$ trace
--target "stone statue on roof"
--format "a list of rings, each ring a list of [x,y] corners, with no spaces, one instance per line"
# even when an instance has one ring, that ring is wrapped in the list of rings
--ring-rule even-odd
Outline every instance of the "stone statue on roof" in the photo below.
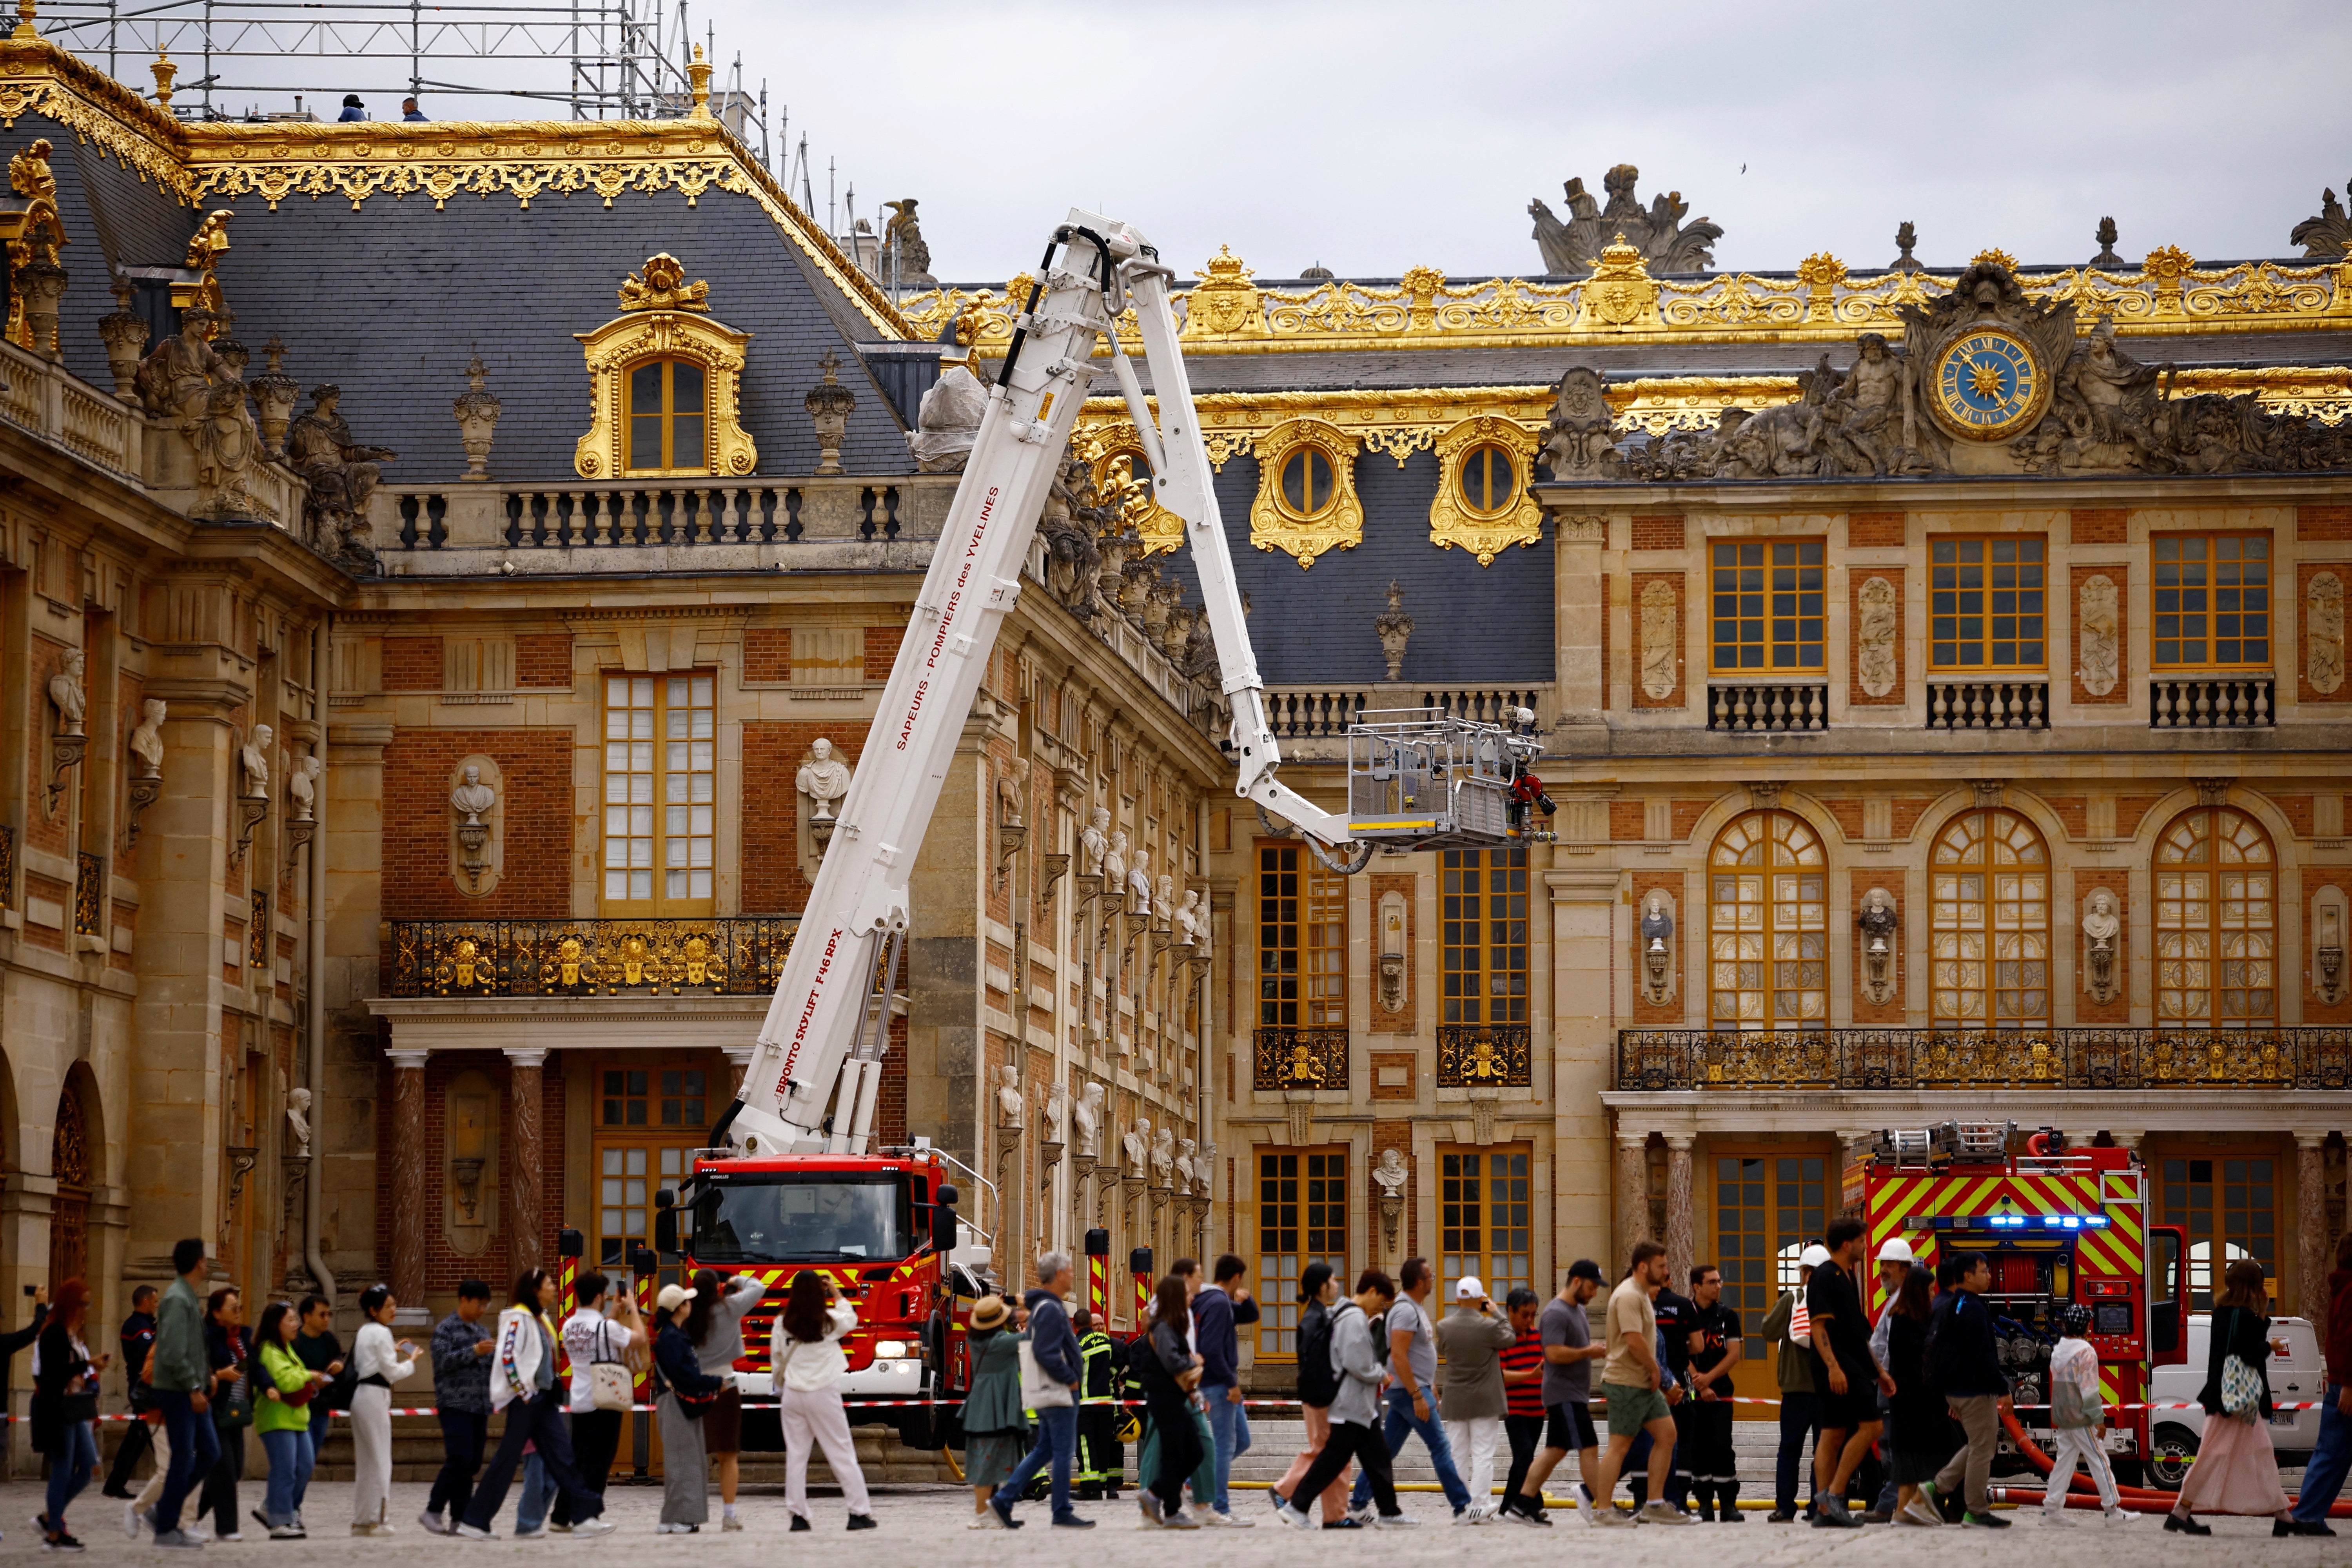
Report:
[[[1682,221],[1690,208],[1676,191],[1655,197],[1646,209],[1634,197],[1640,171],[1633,164],[1618,164],[1604,176],[1607,206],[1595,204],[1579,177],[1566,181],[1564,191],[1570,216],[1562,222],[1540,198],[1528,205],[1547,277],[1575,279],[1588,277],[1603,246],[1618,234],[1640,252],[1646,268],[1653,272],[1700,272],[1713,268],[1712,246],[1725,231],[1704,216],[1685,226]]]
[[[883,203],[894,214],[887,222],[877,263],[885,281],[894,281],[902,288],[930,289],[939,285],[930,269],[931,257],[916,216],[917,198]]]
[[[2291,243],[2303,247],[2305,260],[2345,260],[2352,252],[2352,221],[2332,188],[2324,189],[2320,213],[2297,224],[2291,233]],[[2347,181],[2347,191],[2352,191],[2352,181]]]
[[[293,421],[287,437],[287,463],[309,483],[304,518],[314,544],[356,567],[373,564],[373,554],[367,507],[381,479],[381,463],[397,458],[395,451],[359,444],[339,409],[341,387],[329,382],[312,389],[313,407]]]
[[[987,393],[983,384],[962,362],[948,363],[939,381],[925,393],[919,406],[918,429],[907,437],[919,472],[961,472],[974,445],[986,405]]]

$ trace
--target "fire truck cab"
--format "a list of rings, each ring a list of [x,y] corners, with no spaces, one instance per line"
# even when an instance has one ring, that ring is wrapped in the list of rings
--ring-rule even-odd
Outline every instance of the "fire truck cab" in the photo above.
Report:
[[[1888,1240],[1905,1240],[1921,1268],[1964,1250],[1987,1255],[1993,1277],[1988,1297],[2021,1425],[2032,1431],[2048,1427],[2048,1368],[2061,1306],[2079,1302],[2092,1312],[2088,1338],[2102,1363],[2102,1395],[2111,1410],[2108,1444],[2120,1480],[2136,1485],[2153,1447],[2147,1404],[2151,1367],[2179,1363],[2187,1357],[2188,1296],[2184,1227],[2148,1224],[2151,1184],[2136,1153],[2125,1148],[2069,1147],[2062,1134],[2046,1129],[2027,1137],[2019,1153],[2016,1123],[1948,1123],[1880,1133],[1858,1174],[1872,1259]],[[1874,1278],[1869,1308],[1874,1320],[1887,1300]],[[2004,1436],[2004,1460],[2021,1463]]]

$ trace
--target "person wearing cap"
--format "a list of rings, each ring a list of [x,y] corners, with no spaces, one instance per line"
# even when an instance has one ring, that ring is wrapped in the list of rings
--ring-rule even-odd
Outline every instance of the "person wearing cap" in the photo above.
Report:
[[[1598,1262],[1588,1258],[1572,1262],[1556,1296],[1543,1307],[1538,1324],[1545,1361],[1540,1396],[1548,1416],[1545,1442],[1515,1495],[1506,1500],[1505,1509],[1522,1522],[1543,1527],[1550,1522],[1544,1510],[1542,1487],[1559,1462],[1571,1450],[1578,1454],[1580,1479],[1574,1504],[1589,1522],[1595,1503],[1591,1486],[1598,1471],[1598,1435],[1591,1412],[1591,1363],[1607,1355],[1608,1344],[1593,1342],[1586,1310],[1606,1283]]]
[[[1500,1353],[1517,1338],[1508,1321],[1488,1298],[1481,1279],[1465,1275],[1456,1282],[1454,1306],[1434,1328],[1435,1349],[1445,1365],[1438,1405],[1449,1446],[1466,1458],[1468,1507],[1457,1512],[1456,1522],[1475,1525],[1495,1522],[1501,1515],[1491,1503],[1496,1451],[1507,1403]]]
[[[965,1479],[974,1492],[974,1515],[969,1529],[995,1529],[1006,1527],[988,1504],[992,1493],[1011,1474],[1030,1446],[1020,1391],[1020,1348],[1026,1337],[1011,1328],[1011,1305],[1001,1294],[980,1297],[970,1312],[967,1342],[971,1374],[963,1411],[965,1436]]]
[[[1426,1258],[1412,1258],[1401,1264],[1397,1279],[1402,1289],[1386,1313],[1389,1384],[1383,1436],[1391,1460],[1402,1450],[1408,1435],[1419,1434],[1429,1452],[1435,1475],[1457,1521],[1465,1514],[1472,1500],[1454,1466],[1451,1447],[1430,1403],[1435,1382],[1435,1352],[1432,1321],[1424,1305],[1435,1281]],[[1350,1496],[1354,1515],[1362,1520],[1374,1497],[1370,1474],[1361,1471]]]
[[[341,110],[338,117],[339,122],[364,122],[368,118],[362,100],[356,94],[348,94],[343,98]]]
[[[1814,1268],[1830,1258],[1827,1248],[1815,1242],[1806,1244],[1800,1255],[1796,1287],[1784,1292],[1765,1320],[1760,1331],[1766,1342],[1776,1347],[1776,1378],[1780,1395],[1779,1447],[1776,1458],[1775,1506],[1769,1522],[1789,1522],[1797,1516],[1796,1491],[1808,1436],[1819,1442],[1818,1400],[1810,1355],[1811,1330],[1805,1294]]]
[[[534,1446],[545,1471],[567,1497],[573,1536],[603,1535],[614,1528],[602,1514],[602,1498],[585,1489],[575,1466],[565,1407],[569,1386],[559,1387],[554,1373],[556,1334],[546,1316],[558,1293],[555,1277],[545,1269],[525,1269],[514,1282],[509,1306],[499,1316],[489,1384],[491,1406],[506,1413],[500,1444],[453,1532],[461,1539],[495,1540],[489,1529],[523,1460],[525,1446]]]
[[[708,1518],[708,1455],[700,1417],[715,1403],[723,1380],[701,1371],[698,1351],[682,1321],[698,1291],[675,1283],[664,1287],[656,1298],[653,1358],[656,1394],[655,1404],[664,1453],[664,1495],[656,1534],[697,1533]]]

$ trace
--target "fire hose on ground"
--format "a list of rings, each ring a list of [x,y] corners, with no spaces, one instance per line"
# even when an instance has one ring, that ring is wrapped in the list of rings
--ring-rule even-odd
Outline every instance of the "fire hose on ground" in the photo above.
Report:
[[[2120,1506],[2136,1512],[2163,1513],[2171,1511],[2179,1502],[2177,1495],[2150,1488],[2117,1486]],[[2003,1424],[2021,1454],[2046,1478],[2053,1468],[2053,1461],[2029,1435],[2011,1409],[2000,1412]],[[2101,1507],[2093,1478],[2078,1468],[2073,1475],[2064,1506],[2075,1509],[2094,1509]],[[1994,1484],[1990,1489],[1992,1500],[2027,1506],[2043,1503],[2047,1489]],[[2352,1502],[2337,1501],[2329,1510],[2328,1518],[2352,1518]]]

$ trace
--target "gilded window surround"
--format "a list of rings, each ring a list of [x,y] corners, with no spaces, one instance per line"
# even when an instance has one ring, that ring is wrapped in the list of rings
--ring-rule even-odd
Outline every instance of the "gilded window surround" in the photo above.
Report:
[[[1817,253],[1790,273],[1653,277],[1635,259],[1591,279],[1566,283],[1514,278],[1449,282],[1435,268],[1411,268],[1392,285],[1335,279],[1304,290],[1260,287],[1241,260],[1223,249],[1198,275],[1202,281],[1172,294],[1187,353],[1257,353],[1303,350],[1490,347],[1580,343],[1848,342],[1860,331],[1901,331],[1903,307],[1924,305],[1952,289],[1959,273],[1897,272],[1855,275],[1833,257]],[[2176,247],[2162,247],[2134,270],[2107,271],[2086,267],[2032,270],[2018,279],[2031,299],[2074,301],[2085,335],[2101,317],[2114,316],[2120,335],[2333,330],[2352,317],[2352,261],[2307,265],[2262,261],[2203,269]],[[1016,277],[1003,291],[939,289],[902,299],[898,310],[918,335],[934,337],[950,321],[963,318],[979,353],[1002,354],[1028,280]],[[1121,317],[1120,337],[1132,353],[1140,351],[1131,315]],[[1197,321],[1189,307],[1197,293],[1203,307]]]
[[[257,125],[239,122],[183,122],[122,84],[42,38],[0,37],[0,127],[31,112],[45,115],[192,207],[214,199],[258,195],[273,207],[288,195],[341,195],[356,209],[370,195],[426,193],[439,208],[452,195],[510,192],[524,209],[541,193],[593,190],[609,207],[622,193],[680,190],[692,205],[706,189],[751,197],[883,334],[897,340],[915,336],[883,289],[846,258],[775,179],[713,120],[689,118],[656,121],[379,122]]]
[[[740,379],[751,334],[729,327],[708,315],[706,283],[686,286],[677,262],[665,254],[648,259],[641,275],[633,275],[620,287],[624,312],[591,332],[574,335],[583,344],[592,393],[591,425],[575,447],[575,470],[583,478],[602,479],[631,476],[624,465],[624,378],[630,366],[654,357],[690,359],[704,365],[709,376],[707,413],[711,467],[682,471],[741,477],[754,472],[757,447],[740,424]]]
[[[1440,466],[1439,482],[1430,508],[1431,541],[1442,548],[1460,547],[1475,555],[1481,567],[1490,566],[1496,554],[1513,545],[1531,546],[1541,538],[1542,509],[1531,493],[1534,460],[1538,446],[1538,437],[1517,421],[1484,416],[1462,420],[1436,439],[1435,447]],[[1463,464],[1470,452],[1488,445],[1502,447],[1511,454],[1515,479],[1511,503],[1496,516],[1479,516],[1467,506],[1463,489]]]
[[[1276,426],[1256,442],[1260,465],[1259,486],[1251,509],[1251,542],[1261,551],[1281,550],[1296,558],[1303,570],[1311,568],[1317,559],[1334,549],[1353,549],[1363,541],[1364,510],[1354,482],[1354,464],[1364,444],[1358,437],[1317,418],[1293,418]],[[1290,456],[1307,447],[1319,452],[1331,467],[1333,488],[1332,503],[1310,519],[1297,516],[1280,496],[1281,469]]]

